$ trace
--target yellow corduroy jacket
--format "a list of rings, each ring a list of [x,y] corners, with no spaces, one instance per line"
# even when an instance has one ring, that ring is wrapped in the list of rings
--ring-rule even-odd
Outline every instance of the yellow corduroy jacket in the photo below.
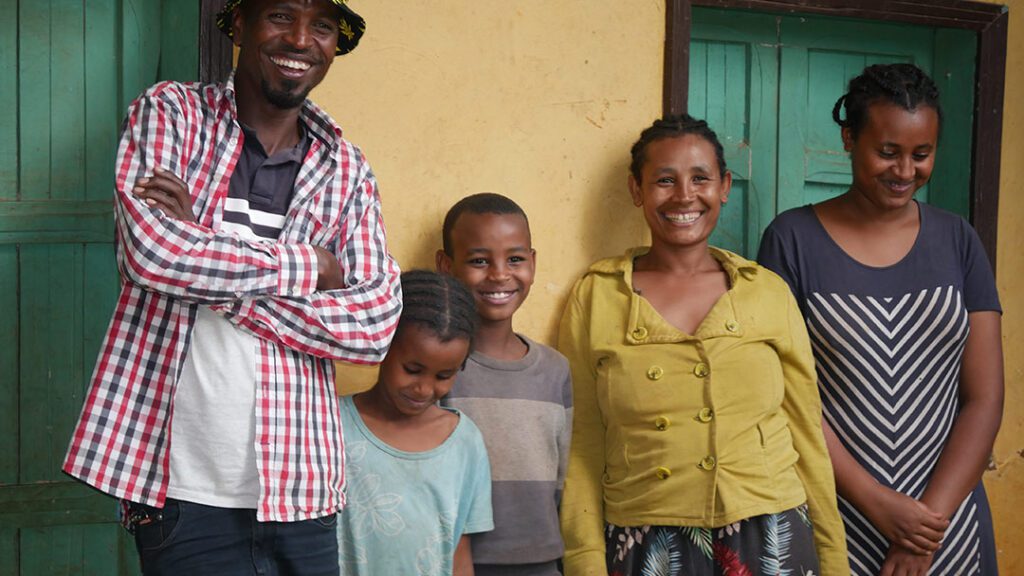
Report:
[[[849,575],[843,524],[838,513],[833,473],[821,428],[821,412],[814,362],[803,319],[786,283],[773,273],[726,250],[710,249],[729,276],[730,288],[713,307],[693,335],[683,333],[664,320],[650,304],[632,290],[633,259],[648,250],[640,247],[622,257],[598,261],[575,285],[561,321],[558,348],[570,361],[575,393],[573,433],[561,513],[567,576],[606,574],[604,522],[621,526],[658,525],[718,527],[758,515],[782,512],[807,502],[823,576]]]

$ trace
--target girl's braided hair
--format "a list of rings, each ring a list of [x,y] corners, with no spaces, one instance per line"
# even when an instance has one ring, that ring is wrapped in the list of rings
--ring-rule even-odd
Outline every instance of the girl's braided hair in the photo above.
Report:
[[[415,324],[427,329],[443,342],[448,342],[454,339],[466,339],[472,344],[478,321],[478,316],[473,298],[466,287],[453,277],[425,270],[411,270],[401,274],[401,283],[403,294],[403,308],[396,332],[401,331],[404,327]]]
[[[936,111],[941,128],[942,114],[938,88],[932,79],[918,67],[912,64],[898,63],[896,64],[876,64],[865,68],[862,74],[850,80],[847,93],[838,99],[833,109],[832,116],[834,121],[843,128],[849,128],[854,140],[867,122],[868,111],[871,105],[880,101],[895,104],[911,112],[922,106],[931,107]],[[841,118],[841,111],[845,106],[845,118]]]

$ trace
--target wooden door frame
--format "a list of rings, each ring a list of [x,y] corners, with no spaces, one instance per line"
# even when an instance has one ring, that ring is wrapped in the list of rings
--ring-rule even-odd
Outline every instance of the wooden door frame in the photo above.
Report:
[[[793,14],[811,14],[915,24],[976,31],[978,39],[976,69],[970,198],[971,220],[980,237],[994,270],[996,262],[1001,142],[1007,40],[1008,8],[1002,5],[960,0],[908,0],[897,2],[886,0],[666,0],[666,31],[663,100],[664,114],[681,113],[687,110],[689,71],[689,53],[693,6]]]
[[[217,14],[224,6],[224,0],[200,0],[199,44],[200,42],[199,63],[200,81],[206,83],[217,82],[225,80],[232,69],[233,46],[231,40],[217,28],[215,20]]]

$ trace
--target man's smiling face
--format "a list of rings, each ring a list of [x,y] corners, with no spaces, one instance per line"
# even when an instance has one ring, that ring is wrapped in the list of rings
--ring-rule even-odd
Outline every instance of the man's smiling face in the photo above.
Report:
[[[237,70],[238,81],[253,86],[259,86],[263,98],[272,105],[283,110],[300,107],[310,91],[322,81],[334,59],[338,38],[339,7],[326,0],[247,0],[235,13],[233,23],[233,40],[240,48]]]

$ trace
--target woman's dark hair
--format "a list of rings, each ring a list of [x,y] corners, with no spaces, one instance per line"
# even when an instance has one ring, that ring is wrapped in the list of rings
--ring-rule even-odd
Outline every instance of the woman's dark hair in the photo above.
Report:
[[[870,106],[878,102],[886,102],[898,105],[908,111],[913,111],[922,106],[931,107],[936,111],[941,128],[942,114],[938,88],[931,78],[914,64],[897,63],[899,64],[878,64],[869,66],[858,76],[850,80],[847,93],[838,99],[833,109],[832,116],[834,121],[843,128],[849,128],[855,140],[866,123]],[[845,106],[845,118],[841,118],[840,112]]]
[[[630,170],[637,183],[641,183],[641,172],[646,159],[645,152],[648,145],[655,141],[667,138],[679,137],[690,134],[696,135],[708,141],[714,148],[720,175],[724,176],[726,169],[726,165],[723,148],[715,132],[710,129],[706,121],[695,118],[687,114],[665,116],[657,120],[649,127],[642,132],[638,141],[632,145]]]
[[[425,270],[411,270],[401,274],[401,285],[403,293],[403,308],[395,334],[407,326],[415,324],[428,329],[443,343],[456,339],[467,339],[471,346],[478,322],[478,317],[473,297],[465,286],[453,277]]]

